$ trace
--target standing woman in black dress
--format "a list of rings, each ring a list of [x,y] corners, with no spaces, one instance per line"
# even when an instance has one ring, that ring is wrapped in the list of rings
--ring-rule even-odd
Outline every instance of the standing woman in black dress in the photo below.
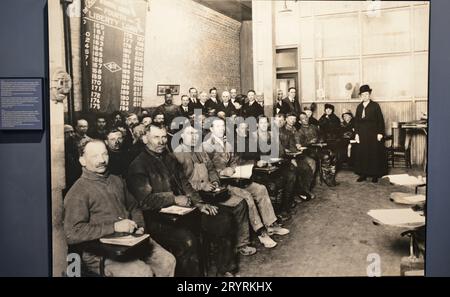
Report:
[[[383,139],[385,132],[385,127],[383,115],[379,104],[371,100],[370,97],[372,90],[368,85],[361,85],[359,93],[362,102],[357,106],[355,118],[355,140],[359,143],[355,152],[355,173],[359,175],[358,182],[364,181],[367,177],[371,177],[373,182],[377,183],[379,178],[387,174],[387,157]]]

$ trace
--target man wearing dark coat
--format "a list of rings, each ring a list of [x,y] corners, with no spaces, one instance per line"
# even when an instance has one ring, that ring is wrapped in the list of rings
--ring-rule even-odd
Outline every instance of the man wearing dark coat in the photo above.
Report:
[[[211,115],[217,115],[218,110],[219,112],[219,107],[220,103],[217,97],[217,89],[214,87],[210,89],[210,97],[206,102],[206,108]]]
[[[283,92],[282,90],[278,90],[277,93],[277,97],[275,105],[274,103],[273,111],[274,115],[276,115],[282,111],[283,103]]]
[[[193,110],[196,108],[202,108],[200,104],[200,102],[198,98],[198,92],[196,88],[192,87],[189,90],[189,107]]]
[[[164,104],[161,105],[156,108],[155,114],[161,113],[164,114],[165,124],[167,127],[171,128],[171,124],[173,119],[177,117],[181,116],[180,107],[174,104],[173,103],[173,97],[169,90],[165,95],[164,101],[165,100]]]
[[[300,105],[296,97],[296,90],[294,87],[290,87],[288,91],[288,97],[284,98],[282,101],[282,105],[281,110],[280,112],[286,115],[289,113],[294,113],[298,119],[301,111],[301,109]]]
[[[264,115],[264,109],[261,105],[256,102],[256,93],[254,90],[250,90],[247,95],[249,100],[249,101],[244,107],[244,111],[245,117],[254,117],[256,120],[260,115]]]
[[[190,104],[190,100],[188,96],[187,95],[183,95],[181,98],[180,113],[182,117],[189,118],[193,113],[192,105]]]
[[[223,112],[224,112],[226,117],[230,117],[236,110],[236,109],[233,103],[230,102],[230,94],[228,91],[224,91],[222,94],[222,101],[219,105],[218,108],[218,112],[222,111]]]
[[[372,182],[377,182],[378,178],[387,174],[387,162],[386,149],[384,145],[383,139],[385,131],[385,125],[383,115],[379,104],[371,100],[370,97],[372,90],[367,84],[360,87],[359,95],[362,101],[357,107],[355,118],[355,139],[358,144],[355,150],[355,173],[359,175],[358,182],[362,182],[368,177],[372,177]]]

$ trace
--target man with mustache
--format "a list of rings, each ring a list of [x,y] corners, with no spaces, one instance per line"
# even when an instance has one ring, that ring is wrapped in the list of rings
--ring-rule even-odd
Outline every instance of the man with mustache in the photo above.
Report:
[[[147,228],[154,238],[175,255],[177,261],[176,276],[200,276],[198,253],[198,242],[196,236],[189,227],[171,223],[158,218],[161,208],[175,205],[187,207],[191,205],[191,200],[196,201],[200,200],[198,193],[194,192],[183,172],[182,168],[173,154],[168,151],[167,147],[168,137],[166,128],[162,126],[156,126],[152,124],[148,127],[142,139],[145,145],[144,151],[139,154],[130,165],[126,181],[129,191],[136,197],[143,212]]]
[[[110,174],[107,169],[109,158],[107,149],[103,141],[97,140],[92,140],[85,145],[81,152],[79,161],[83,167],[83,174],[72,187],[67,194],[64,201],[64,227],[67,243],[73,245],[99,239],[116,233],[129,233],[144,234],[144,222],[142,213],[137,207],[136,200],[127,191],[124,183],[120,177]],[[121,262],[106,259],[104,268],[106,276],[173,276],[175,268],[175,258],[152,239],[149,239],[149,248],[152,248],[151,256],[145,258],[144,261],[137,259]],[[84,251],[81,256],[88,269],[93,272],[99,273],[100,257]]]
[[[167,92],[166,92],[164,100],[165,100],[164,104],[158,106],[156,110],[156,114],[164,114],[165,124],[169,129],[171,128],[171,124],[173,119],[179,116],[181,116],[180,110],[178,105],[173,104],[173,97],[170,91],[169,91]]]

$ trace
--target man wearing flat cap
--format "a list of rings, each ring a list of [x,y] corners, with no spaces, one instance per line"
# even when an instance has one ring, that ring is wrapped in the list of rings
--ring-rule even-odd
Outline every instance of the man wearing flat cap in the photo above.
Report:
[[[358,182],[364,181],[367,177],[371,177],[373,182],[377,182],[379,178],[387,174],[387,162],[386,149],[383,140],[385,132],[385,127],[384,118],[379,104],[371,100],[372,89],[367,85],[362,85],[359,91],[359,95],[362,101],[357,107],[355,117],[355,139],[358,144],[355,150],[355,173],[359,175]]]

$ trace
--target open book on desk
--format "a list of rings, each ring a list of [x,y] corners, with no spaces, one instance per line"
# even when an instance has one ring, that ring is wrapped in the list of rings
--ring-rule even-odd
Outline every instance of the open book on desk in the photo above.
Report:
[[[141,242],[146,239],[151,235],[147,234],[140,235],[132,234],[128,234],[126,235],[118,236],[114,236],[102,238],[100,240],[101,243],[117,245],[126,246],[133,246]]]
[[[235,173],[231,176],[220,176],[221,179],[250,179],[252,175],[253,171],[253,164],[246,164],[248,165],[237,166],[235,169]]]
[[[181,215],[185,215],[191,212],[196,208],[194,207],[184,207],[176,205],[173,205],[168,207],[160,209],[160,213],[168,214]]]

